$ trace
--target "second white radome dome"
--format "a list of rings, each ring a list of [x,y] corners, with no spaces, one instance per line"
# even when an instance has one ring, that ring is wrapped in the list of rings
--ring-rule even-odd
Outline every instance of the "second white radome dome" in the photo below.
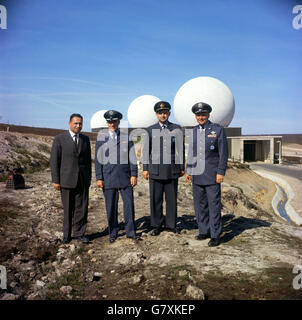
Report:
[[[142,95],[133,100],[130,105],[128,109],[128,121],[132,128],[145,128],[154,124],[158,121],[154,111],[154,105],[161,100],[157,97],[152,95]]]

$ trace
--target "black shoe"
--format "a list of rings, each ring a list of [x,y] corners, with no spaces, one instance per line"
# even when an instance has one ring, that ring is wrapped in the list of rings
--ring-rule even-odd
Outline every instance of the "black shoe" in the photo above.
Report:
[[[126,237],[135,241],[139,241],[142,240],[140,236],[128,236]]]
[[[220,240],[219,239],[211,238],[211,239],[208,244],[209,247],[214,247],[219,245],[220,244]]]
[[[71,238],[63,238],[62,243],[63,244],[67,244],[71,242]]]
[[[170,232],[177,234],[181,234],[179,233],[181,232],[179,228],[167,228],[167,231]]]
[[[110,244],[111,243],[115,242],[116,238],[117,237],[112,237],[110,238],[109,239]]]
[[[160,233],[160,229],[158,228],[154,228],[151,232],[151,236],[158,236]]]
[[[211,235],[205,234],[197,234],[199,235],[195,236],[195,239],[198,240],[204,240],[211,237],[209,236]]]
[[[85,236],[81,236],[79,237],[75,237],[74,239],[81,242],[86,244],[90,243],[90,240]]]

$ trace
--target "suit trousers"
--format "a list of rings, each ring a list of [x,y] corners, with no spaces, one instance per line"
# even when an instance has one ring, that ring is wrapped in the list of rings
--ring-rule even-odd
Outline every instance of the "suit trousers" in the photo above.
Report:
[[[126,235],[129,237],[134,237],[135,235],[134,209],[134,204],[133,189],[130,185],[129,187],[119,189],[115,188],[103,189],[105,200],[107,216],[108,225],[109,233],[110,238],[116,238],[118,234],[119,229],[118,222],[118,212],[119,190],[123,200],[123,206],[124,220]]]
[[[89,188],[84,183],[81,174],[79,174],[76,188],[61,188],[61,195],[62,203],[64,208],[63,231],[63,238],[67,239],[71,237],[71,233],[73,230],[73,237],[79,237],[84,235],[86,230],[87,224],[88,210]]]
[[[219,238],[222,230],[221,213],[221,184],[207,185],[199,185],[192,183],[193,188],[194,208],[199,231],[199,234],[210,234],[211,238]]]
[[[163,207],[163,195],[165,192],[166,210],[165,226],[172,229],[176,227],[177,211],[177,199],[178,179],[169,179],[165,180],[155,179],[150,178],[149,181],[150,192],[151,226],[155,228],[159,228],[164,224]]]

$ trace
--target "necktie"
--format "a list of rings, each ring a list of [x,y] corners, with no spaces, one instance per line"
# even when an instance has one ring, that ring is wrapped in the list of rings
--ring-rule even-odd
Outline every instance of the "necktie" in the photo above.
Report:
[[[74,135],[74,141],[76,149],[77,151],[78,149],[78,139],[77,135]]]

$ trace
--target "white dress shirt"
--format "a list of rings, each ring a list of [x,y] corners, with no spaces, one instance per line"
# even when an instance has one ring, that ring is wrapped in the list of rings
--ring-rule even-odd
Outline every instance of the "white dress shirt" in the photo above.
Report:
[[[69,131],[69,132],[74,142],[75,142],[75,137],[77,137],[77,144],[79,140],[79,134],[76,134],[70,130]]]

